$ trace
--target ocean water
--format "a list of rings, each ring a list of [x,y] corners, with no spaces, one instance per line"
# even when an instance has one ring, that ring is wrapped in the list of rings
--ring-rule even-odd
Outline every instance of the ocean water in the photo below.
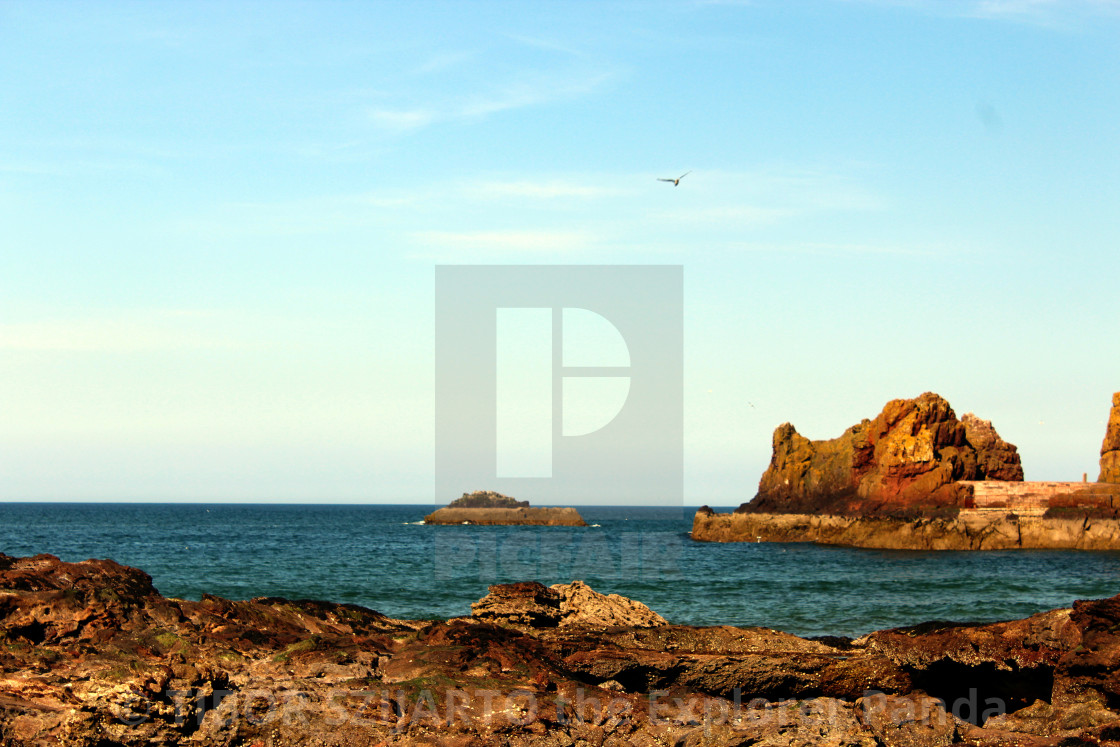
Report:
[[[397,618],[429,619],[465,615],[491,584],[531,579],[548,584],[581,579],[600,592],[620,594],[643,602],[676,624],[765,626],[801,635],[859,635],[873,630],[934,620],[987,621],[1018,618],[1085,599],[1120,594],[1120,552],[1020,551],[998,552],[910,552],[824,547],[809,544],[697,543],[688,538],[693,510],[580,507],[589,528],[429,526],[421,522],[431,505],[29,504],[0,504],[0,551],[17,556],[48,552],[70,561],[104,557],[145,570],[163,595],[196,600],[203,592],[238,600],[268,595],[360,604]]]

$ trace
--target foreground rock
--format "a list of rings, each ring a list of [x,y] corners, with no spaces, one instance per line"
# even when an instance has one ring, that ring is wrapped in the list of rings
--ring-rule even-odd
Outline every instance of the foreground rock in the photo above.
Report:
[[[582,626],[649,627],[668,624],[666,620],[643,604],[615,594],[606,595],[598,593],[581,581],[575,581],[570,584],[556,584],[548,588],[536,582],[523,582],[512,584],[490,586],[488,595],[472,605],[472,616],[479,620],[522,628],[537,628]]]
[[[863,420],[836,439],[814,442],[800,435],[789,422],[774,430],[772,460],[761,479],[756,497],[739,509],[745,512],[786,513],[820,513],[862,515],[914,515],[960,505],[961,497],[957,480],[1023,480],[1023,471],[1016,447],[1002,440],[989,423],[969,414],[959,421],[948,402],[932,392],[915,398],[892,400],[874,420]]]
[[[865,517],[807,514],[717,513],[704,506],[695,515],[691,536],[693,540],[719,542],[802,542],[882,549],[913,550],[994,550],[1027,549],[1120,550],[1120,520],[1113,518],[1054,518],[1038,515],[1019,515],[1005,511],[961,511],[956,517],[931,517],[908,519],[893,517]]]
[[[107,561],[66,563],[45,555],[21,559],[0,555],[0,743],[7,745],[207,745],[260,747],[290,745],[638,745],[887,745],[1099,745],[1120,735],[1120,597],[1083,603],[1016,621],[984,625],[936,623],[873,633],[858,639],[807,640],[767,629],[670,625],[637,602],[600,594],[579,583],[548,588],[532,582],[493,587],[471,617],[437,622],[397,621],[358,606],[267,598],[238,602],[207,596],[198,602],[163,598],[145,573]]]
[[[1099,483],[1120,483],[1120,392],[1113,394],[1112,406],[1101,450]]]

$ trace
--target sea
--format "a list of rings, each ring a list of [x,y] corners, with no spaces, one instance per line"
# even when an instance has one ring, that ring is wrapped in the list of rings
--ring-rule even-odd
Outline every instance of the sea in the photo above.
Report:
[[[618,594],[641,601],[675,624],[761,626],[805,636],[832,635],[856,637],[871,631],[932,621],[985,622],[1019,618],[1083,600],[1120,594],[1120,552],[1045,551],[951,552],[888,551],[820,546],[806,543],[703,543],[689,538],[693,508],[578,507],[590,527],[537,527],[435,526],[422,523],[432,505],[319,505],[92,503],[4,503],[0,505],[0,552],[19,557],[47,552],[70,562],[103,557],[146,571],[164,596],[197,600],[205,593],[237,600],[268,596],[359,604],[395,618],[438,619],[466,615],[491,584],[530,580],[549,585],[580,579],[600,592]]]

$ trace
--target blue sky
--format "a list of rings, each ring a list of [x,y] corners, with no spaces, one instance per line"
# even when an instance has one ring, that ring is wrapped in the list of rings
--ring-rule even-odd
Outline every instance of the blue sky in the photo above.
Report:
[[[938,391],[962,414],[973,410],[1020,447],[1028,479],[1094,478],[1112,391],[1120,390],[1116,281],[1120,274],[1120,3],[1115,0],[830,0],[753,2],[491,3],[0,3],[0,499],[431,501],[433,478],[433,269],[436,264],[681,264],[685,275],[685,491],[688,504],[735,505],[750,498],[769,459],[771,430],[788,420],[809,438],[832,438],[891,399]],[[677,188],[655,180],[693,171]]]

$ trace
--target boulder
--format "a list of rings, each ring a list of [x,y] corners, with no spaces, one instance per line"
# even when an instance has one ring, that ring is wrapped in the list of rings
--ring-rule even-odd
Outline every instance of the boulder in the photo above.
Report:
[[[1099,482],[1120,483],[1120,392],[1113,394],[1112,407],[1101,451]]]
[[[518,628],[547,628],[573,626],[590,627],[647,627],[665,625],[667,621],[645,605],[615,594],[605,595],[595,591],[582,581],[576,580],[569,584],[558,584],[548,587],[536,582],[490,585],[488,595],[472,605],[472,617],[481,621]]]
[[[964,498],[957,480],[1023,480],[1023,473],[1016,447],[1002,440],[989,422],[971,415],[960,421],[947,401],[935,393],[927,393],[916,398],[891,400],[874,420],[863,420],[835,439],[814,442],[799,434],[791,423],[782,424],[774,431],[772,461],[760,481],[758,493],[751,502],[740,507],[740,512],[811,513],[900,515],[929,513],[959,506]]]

